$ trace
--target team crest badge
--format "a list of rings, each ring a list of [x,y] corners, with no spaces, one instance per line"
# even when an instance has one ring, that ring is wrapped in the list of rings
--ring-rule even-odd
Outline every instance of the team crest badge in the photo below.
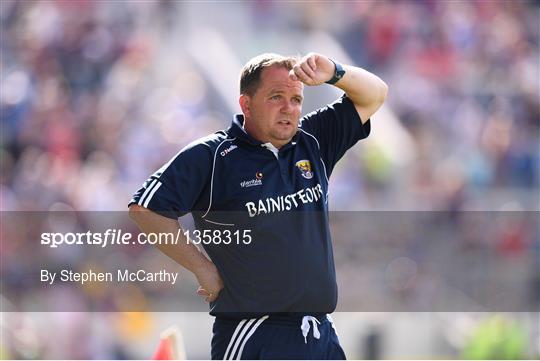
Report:
[[[301,172],[301,174],[304,178],[309,179],[311,179],[313,176],[313,172],[311,168],[311,164],[310,164],[309,160],[301,160],[297,162],[296,161],[296,165]]]

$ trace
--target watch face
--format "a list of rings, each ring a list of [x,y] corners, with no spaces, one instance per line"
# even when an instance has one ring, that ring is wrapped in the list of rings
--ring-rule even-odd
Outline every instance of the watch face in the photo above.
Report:
[[[334,84],[338,81],[344,76],[345,72],[345,71],[342,65],[333,61],[332,61],[335,65],[335,72],[333,78],[326,82],[326,83],[330,84]]]
[[[340,79],[344,76],[345,72],[345,71],[341,65],[340,64],[336,64],[336,70],[335,77],[339,79]]]

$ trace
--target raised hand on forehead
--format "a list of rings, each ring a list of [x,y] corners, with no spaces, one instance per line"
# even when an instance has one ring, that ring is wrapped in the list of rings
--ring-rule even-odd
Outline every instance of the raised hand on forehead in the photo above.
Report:
[[[300,81],[309,86],[315,86],[323,84],[334,76],[335,69],[335,65],[329,58],[323,55],[315,53],[309,53],[298,62],[289,73],[290,80]]]

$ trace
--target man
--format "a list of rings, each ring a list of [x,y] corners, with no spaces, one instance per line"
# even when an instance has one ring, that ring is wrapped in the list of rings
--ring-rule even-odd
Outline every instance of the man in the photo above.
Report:
[[[340,64],[323,55],[312,53],[300,59],[272,54],[264,54],[254,58],[245,65],[241,73],[239,102],[243,113],[235,116],[230,127],[190,144],[151,177],[135,195],[130,204],[130,215],[144,232],[178,232],[178,216],[192,212],[198,230],[210,232],[209,244],[203,245],[210,260],[192,243],[159,246],[163,252],[195,275],[200,285],[197,293],[210,303],[210,313],[216,317],[213,330],[212,359],[345,359],[328,313],[334,312],[337,302],[337,289],[328,221],[328,180],[336,163],[348,149],[370,133],[370,117],[385,101],[387,85],[376,76],[360,68]],[[300,119],[304,85],[316,86],[331,83],[346,93],[337,101]]]

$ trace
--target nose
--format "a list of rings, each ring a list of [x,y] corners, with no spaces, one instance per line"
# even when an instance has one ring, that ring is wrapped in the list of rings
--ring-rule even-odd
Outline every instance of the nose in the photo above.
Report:
[[[292,101],[289,101],[285,100],[281,108],[281,112],[285,114],[289,114],[293,112],[295,106]]]

